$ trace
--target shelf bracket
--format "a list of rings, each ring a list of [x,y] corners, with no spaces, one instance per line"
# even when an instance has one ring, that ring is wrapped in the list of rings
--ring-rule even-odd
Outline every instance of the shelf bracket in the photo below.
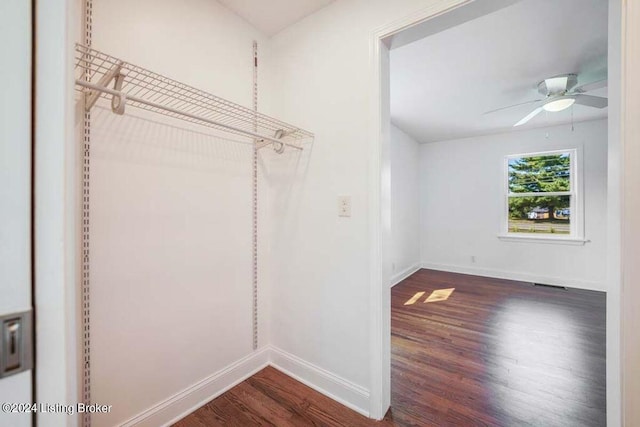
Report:
[[[273,138],[268,141],[264,139],[260,139],[256,141],[256,146],[258,150],[262,149],[266,146],[271,145],[274,150],[277,154],[281,154],[284,152],[286,144],[280,140],[284,137],[294,132],[298,129],[294,129],[289,131],[285,131],[279,128],[275,133]]]
[[[117,95],[113,95],[111,104],[112,110],[115,114],[122,115],[124,114],[126,102],[126,95],[121,91],[123,82],[124,82],[125,74],[120,72],[115,76],[114,89],[120,93]]]
[[[107,88],[111,81],[115,79],[115,83],[118,91],[120,90],[124,79],[124,74],[121,73],[121,63],[116,64],[102,76],[95,86],[102,88]],[[85,110],[90,111],[97,101],[100,96],[102,91],[98,90],[89,90],[85,92]],[[115,113],[120,114],[124,114],[124,107],[126,99],[122,95],[118,96],[118,101],[115,100],[116,96],[112,99],[112,108]]]
[[[266,141],[263,139],[257,139],[256,142],[256,146],[257,150],[259,150],[273,143],[270,141]]]
[[[278,154],[282,154],[284,152],[285,148],[285,147],[284,143],[280,142],[273,142],[272,146],[273,146],[274,151]],[[275,133],[274,137],[279,140],[284,136],[285,136],[285,131],[281,129],[277,129]]]

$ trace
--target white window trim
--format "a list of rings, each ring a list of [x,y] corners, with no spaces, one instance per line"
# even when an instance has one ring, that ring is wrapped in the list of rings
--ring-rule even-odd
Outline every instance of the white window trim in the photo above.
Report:
[[[501,228],[498,237],[501,241],[578,245],[583,245],[590,240],[585,240],[584,231],[583,162],[582,147],[570,148],[508,155],[504,157],[503,164],[504,171],[503,178],[503,202]],[[570,157],[570,179],[571,191],[558,193],[557,195],[571,194],[571,218],[570,235],[543,235],[536,233],[514,233],[508,231],[508,214],[509,188],[508,183],[509,161],[514,158],[533,156],[568,153]],[[543,193],[547,194],[557,194],[555,193]]]

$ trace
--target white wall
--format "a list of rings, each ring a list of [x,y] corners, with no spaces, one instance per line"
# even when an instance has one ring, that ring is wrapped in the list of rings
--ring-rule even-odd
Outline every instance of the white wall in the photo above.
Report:
[[[371,200],[375,199],[372,152],[379,129],[374,129],[372,91],[377,82],[372,80],[377,65],[371,60],[374,33],[382,27],[423,10],[434,14],[462,2],[430,0],[341,0],[300,21],[272,38],[273,65],[279,78],[275,89],[282,118],[315,132],[316,138],[308,158],[301,157],[299,166],[289,169],[287,179],[270,185],[279,198],[274,199],[274,228],[285,232],[275,234],[272,243],[272,296],[273,310],[271,331],[273,345],[336,377],[333,395],[349,400],[349,390],[355,386],[362,390],[363,399],[371,397],[370,406],[359,406],[362,412],[386,410],[380,403],[380,396],[368,395],[380,381],[371,374],[381,369],[374,365],[378,357],[372,338],[373,299],[372,264],[372,223],[378,215],[369,210]],[[337,217],[336,198],[340,195],[352,195],[352,217],[348,219]]]
[[[419,195],[420,175],[420,145],[411,137],[398,128],[392,125],[390,129],[390,157],[391,179],[391,249],[392,275],[391,285],[394,285],[416,270],[420,265],[420,234],[415,231],[420,229],[420,199]]]
[[[429,268],[598,290],[606,290],[607,152],[607,120],[576,123],[573,133],[568,125],[425,144],[421,145],[421,237],[423,266]],[[583,247],[543,243],[502,241],[496,237],[503,231],[504,187],[504,156],[513,154],[578,147],[582,150],[585,238],[589,240]]]
[[[93,426],[109,426],[131,421],[150,425],[166,423],[186,408],[184,402],[203,403],[222,388],[214,380],[221,371],[252,353],[252,300],[251,145],[231,141],[243,138],[233,137],[128,107],[125,116],[116,116],[102,104],[92,109],[90,218],[91,282],[91,388],[92,401],[114,405],[111,413],[93,416]],[[253,76],[253,40],[266,41],[256,29],[213,0],[176,0],[158,1],[94,0],[92,47],[246,106],[252,106]],[[260,345],[268,341],[265,305],[261,306]],[[266,98],[269,89],[261,83],[260,94]],[[208,395],[198,395],[200,387],[208,387]],[[81,113],[76,126],[81,127]]]

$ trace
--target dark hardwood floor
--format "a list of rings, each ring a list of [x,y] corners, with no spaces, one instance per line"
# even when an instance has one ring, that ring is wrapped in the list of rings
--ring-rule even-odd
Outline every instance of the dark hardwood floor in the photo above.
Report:
[[[329,399],[272,368],[265,369],[207,404],[175,425],[181,427],[273,425],[278,426],[550,426],[606,426],[605,331],[605,293],[572,289],[566,290],[534,286],[526,283],[426,270],[421,270],[392,288],[392,402],[390,411],[382,422],[374,422]],[[456,288],[446,300],[424,303],[433,290]],[[425,292],[413,304],[405,305],[417,292]]]
[[[566,290],[534,286],[527,283],[426,270],[421,270],[392,289],[392,416],[397,425],[465,426],[470,425],[509,426],[606,426],[605,313],[605,293],[572,289]],[[426,304],[422,302],[434,289],[455,288],[449,299]],[[417,292],[426,291],[423,298],[413,305],[402,305]]]
[[[272,367],[268,367],[256,374],[207,404],[174,425],[178,427],[235,426],[270,426],[283,427],[306,426],[351,426],[356,427],[378,425],[370,420],[289,377]]]

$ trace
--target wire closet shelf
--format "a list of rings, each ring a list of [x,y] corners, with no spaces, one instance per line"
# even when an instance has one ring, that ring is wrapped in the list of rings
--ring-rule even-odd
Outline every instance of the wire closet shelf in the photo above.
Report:
[[[283,153],[285,146],[301,150],[304,142],[312,140],[314,135],[309,132],[219,97],[119,59],[81,44],[76,44],[75,57],[76,89],[84,94],[84,107],[88,112],[100,97],[110,99],[113,112],[117,114],[123,114],[126,105],[150,111],[193,123],[254,139],[258,149],[271,144],[278,153]],[[113,81],[113,88],[109,87]]]

